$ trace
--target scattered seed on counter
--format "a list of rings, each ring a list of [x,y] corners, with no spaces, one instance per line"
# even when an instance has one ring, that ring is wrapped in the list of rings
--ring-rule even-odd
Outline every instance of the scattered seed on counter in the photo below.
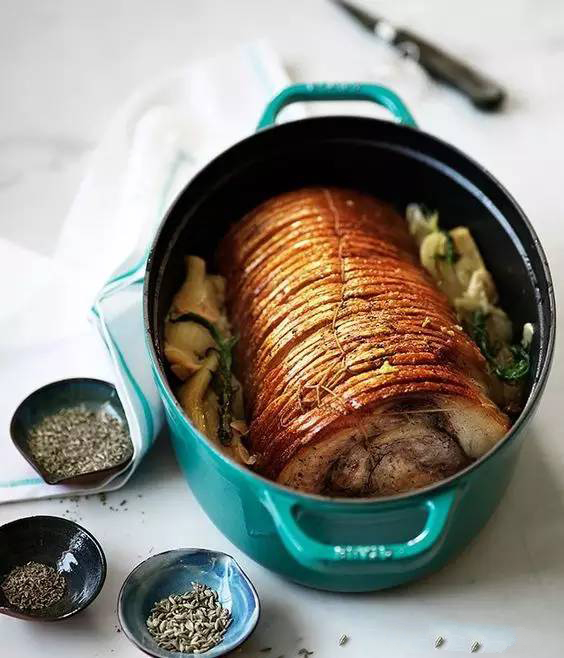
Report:
[[[79,407],[62,410],[44,418],[31,430],[28,445],[31,454],[44,470],[52,476],[60,478],[65,478],[110,468],[124,461],[132,455],[133,449],[128,430],[114,417],[104,412],[92,412]]]
[[[338,642],[339,646],[343,646],[348,642],[349,638],[346,634],[344,634],[340,637]]]
[[[435,640],[434,646],[436,647],[434,648],[440,648],[444,643],[444,639],[442,636],[438,636]]]
[[[472,644],[471,649],[471,653],[475,653],[481,648],[481,644],[478,642],[476,641]]]
[[[180,595],[174,594],[155,603],[146,622],[147,629],[161,648],[169,651],[191,653],[202,653],[221,643],[226,632],[232,621],[231,613],[222,606],[218,599],[218,592],[204,585],[192,582],[192,591]]]
[[[2,583],[1,588],[9,604],[21,610],[37,610],[46,608],[58,602],[63,596],[66,583],[63,575],[59,573],[52,567],[38,562],[31,561],[23,565],[14,567],[8,574]]]

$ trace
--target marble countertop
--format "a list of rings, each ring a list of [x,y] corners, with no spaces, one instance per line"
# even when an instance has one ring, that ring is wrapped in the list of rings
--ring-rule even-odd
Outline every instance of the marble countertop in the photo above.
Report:
[[[31,514],[60,514],[84,524],[102,541],[108,560],[108,577],[101,595],[85,613],[60,624],[33,625],[3,617],[0,621],[0,656],[61,658],[141,655],[119,631],[115,611],[116,594],[128,571],[148,555],[174,547],[198,545],[234,553],[257,587],[265,610],[257,631],[237,655],[291,658],[302,646],[315,652],[313,658],[376,656],[404,658],[469,652],[473,641],[481,642],[481,653],[505,652],[509,656],[552,658],[562,653],[564,592],[564,449],[559,411],[564,394],[564,372],[558,347],[550,383],[528,437],[514,480],[493,519],[460,557],[432,578],[392,591],[363,595],[336,595],[309,590],[284,582],[233,548],[206,518],[180,475],[166,437],[161,438],[138,472],[121,491],[108,495],[105,503],[97,497],[1,505],[0,523]],[[139,85],[180,65],[244,40],[264,36],[274,45],[297,80],[385,80],[390,74],[386,48],[363,33],[326,0],[242,0],[230,3],[217,0],[167,0],[159,3],[139,0],[2,0],[0,16],[0,237],[49,256],[91,153],[112,115]],[[564,233],[560,216],[564,154],[564,4],[557,0],[452,1],[446,0],[377,0],[363,4],[438,41],[488,71],[507,86],[511,98],[503,114],[480,115],[460,97],[409,74],[399,86],[422,127],[458,145],[493,171],[525,208],[546,248],[557,288],[564,275]],[[448,639],[439,651],[432,645],[437,634]],[[343,632],[351,638],[343,648],[336,643]]]

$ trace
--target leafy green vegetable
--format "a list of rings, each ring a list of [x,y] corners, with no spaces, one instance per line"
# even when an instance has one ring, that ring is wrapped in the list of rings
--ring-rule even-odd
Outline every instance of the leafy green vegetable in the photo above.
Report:
[[[475,310],[472,316],[472,321],[470,329],[471,336],[486,359],[491,362],[495,360],[495,354],[497,353],[497,349],[491,346],[486,326],[487,315],[481,310]]]
[[[519,344],[508,346],[512,356],[512,363],[507,365],[503,365],[497,362],[496,358],[499,352],[499,346],[491,344],[488,334],[486,325],[487,315],[483,312],[478,310],[473,313],[470,329],[470,333],[473,339],[476,343],[484,356],[490,364],[494,374],[501,379],[508,382],[515,382],[525,377],[528,372],[530,365],[530,361],[529,354],[526,348]]]
[[[230,445],[232,440],[232,405],[234,393],[231,376],[232,366],[232,350],[238,339],[237,337],[231,337],[224,339],[215,326],[206,319],[196,313],[186,313],[170,321],[174,322],[192,321],[198,323],[209,331],[216,344],[219,357],[219,365],[215,380],[219,400],[220,418],[218,433],[219,440],[225,445]]]
[[[528,372],[530,365],[530,358],[527,349],[520,345],[514,345],[509,347],[514,361],[510,365],[504,366],[496,365],[493,370],[496,375],[501,379],[508,382],[517,381],[525,377]]]
[[[456,263],[459,259],[460,255],[457,250],[453,239],[449,232],[444,230],[439,230],[445,237],[445,241],[444,252],[435,254],[435,259],[445,261],[447,264],[452,265]]]

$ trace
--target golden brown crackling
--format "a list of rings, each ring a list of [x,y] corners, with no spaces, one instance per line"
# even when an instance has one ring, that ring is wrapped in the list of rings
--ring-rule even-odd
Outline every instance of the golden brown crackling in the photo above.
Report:
[[[362,193],[335,188],[306,188],[266,201],[231,228],[220,249],[222,272],[228,277],[227,298],[233,324],[240,335],[237,356],[245,386],[251,420],[249,436],[252,450],[259,456],[259,470],[275,479],[310,446],[322,445],[340,432],[353,432],[362,419],[375,418],[383,408],[400,400],[434,396],[469,405],[495,426],[493,434],[509,426],[507,419],[488,399],[483,357],[473,342],[457,326],[453,309],[418,263],[417,252],[402,218],[388,205]],[[422,471],[420,450],[404,439],[386,452],[382,462],[403,476],[385,478],[377,485],[384,489],[396,480],[404,488],[410,477],[415,484],[460,466],[461,460],[446,436],[437,431],[428,449],[439,457],[428,465],[430,475]],[[453,460],[450,466],[445,461],[450,454]]]

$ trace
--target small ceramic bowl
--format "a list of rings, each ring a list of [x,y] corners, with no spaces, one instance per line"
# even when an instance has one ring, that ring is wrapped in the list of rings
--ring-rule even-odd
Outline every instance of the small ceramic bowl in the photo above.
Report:
[[[175,658],[195,655],[190,653],[171,652],[160,648],[147,630],[146,621],[155,602],[174,594],[181,594],[192,589],[191,582],[202,583],[218,591],[220,603],[230,611],[233,620],[220,644],[202,654],[207,658],[216,658],[232,651],[251,635],[257,624],[260,612],[260,606],[258,596],[251,582],[233,558],[224,553],[201,549],[187,548],[164,552],[151,557],[140,564],[129,574],[122,587],[118,599],[118,614],[121,627],[128,638],[140,649],[149,655],[159,658]]]
[[[48,484],[93,484],[123,470],[131,460],[133,453],[133,445],[129,455],[121,462],[109,468],[95,471],[68,478],[55,477],[46,472],[29,451],[28,441],[30,431],[45,417],[66,408],[80,406],[90,411],[101,411],[110,414],[128,429],[125,413],[114,385],[101,380],[88,378],[72,378],[51,383],[33,392],[18,406],[11,421],[10,432],[13,443],[28,462]]]
[[[67,519],[51,516],[34,516],[16,520],[0,527],[0,584],[14,567],[33,561],[51,566],[64,575],[65,581],[65,591],[60,601],[42,610],[21,610],[9,604],[4,593],[0,587],[0,613],[27,620],[54,621],[67,618],[86,608],[96,597],[102,588],[106,575],[106,560],[100,544],[90,533],[79,525]]]

